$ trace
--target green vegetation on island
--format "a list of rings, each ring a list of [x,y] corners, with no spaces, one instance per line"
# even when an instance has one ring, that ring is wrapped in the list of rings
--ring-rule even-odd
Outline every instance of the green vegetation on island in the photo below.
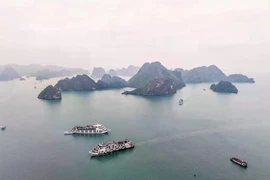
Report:
[[[179,68],[175,69],[175,71],[178,71],[182,73],[182,77],[184,82],[187,83],[197,83],[214,82],[218,82],[223,80],[231,82],[253,83],[255,82],[253,78],[248,78],[247,76],[240,74],[234,74],[227,76],[226,75],[221,69],[214,65],[213,65],[206,67],[207,66],[203,66],[191,69],[192,70],[186,70]]]
[[[51,85],[50,85],[46,87],[38,96],[39,99],[50,100],[60,100],[62,99],[61,92],[60,90],[56,88]]]
[[[57,88],[61,90],[62,91],[90,91],[95,90],[97,89],[97,85],[95,81],[90,78],[90,77],[85,74],[83,75],[78,75],[75,77],[70,78],[66,78],[62,80],[58,81],[58,83],[54,86]]]
[[[238,89],[230,82],[226,81],[221,81],[217,84],[212,84],[210,88],[212,90],[215,92],[230,93],[238,93]]]
[[[136,75],[135,75],[129,80],[127,85],[130,87],[137,88],[143,88],[147,86],[152,80],[157,79],[172,79],[174,82],[177,89],[181,89],[181,88],[185,87],[185,83],[182,81],[182,77],[178,75],[177,75],[163,66],[160,62],[155,62],[151,63],[145,63],[140,69]]]
[[[122,88],[126,87],[127,83],[125,80],[119,77],[113,76],[113,77],[107,74],[106,74],[100,79],[102,80],[98,80],[97,85],[97,86],[99,90],[113,88]]]
[[[149,82],[144,88],[138,88],[132,91],[126,91],[121,94],[123,94],[127,95],[132,94],[130,95],[148,96],[159,96],[166,95],[175,94],[177,90],[175,81],[172,79],[165,79],[162,78],[158,79],[154,79]]]
[[[231,82],[246,83],[255,83],[255,80],[252,78],[248,78],[247,76],[240,74],[231,74],[233,75],[229,75],[227,78],[227,80]]]

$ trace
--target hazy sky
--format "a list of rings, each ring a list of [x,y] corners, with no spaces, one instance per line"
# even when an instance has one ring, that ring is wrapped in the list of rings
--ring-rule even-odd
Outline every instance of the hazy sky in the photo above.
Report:
[[[0,64],[12,63],[27,64],[32,63],[60,65],[70,67],[79,67],[90,68],[94,66],[102,66],[107,68],[126,66],[130,64],[140,65],[148,61],[159,61],[169,68],[183,67],[188,69],[197,66],[215,64],[219,66],[224,70],[243,72],[269,71],[270,63],[270,0],[110,0],[41,0],[37,1],[23,0],[2,0],[0,4]]]

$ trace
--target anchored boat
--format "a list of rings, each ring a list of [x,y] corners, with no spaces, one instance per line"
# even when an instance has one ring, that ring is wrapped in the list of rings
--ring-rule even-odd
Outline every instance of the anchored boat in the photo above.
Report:
[[[93,150],[89,151],[89,152],[91,156],[100,156],[109,154],[115,152],[123,150],[130,149],[135,147],[134,143],[132,141],[125,139],[127,140],[122,141],[114,142],[103,143],[96,146]]]
[[[1,130],[5,130],[6,128],[6,126],[2,125],[1,124],[1,128],[0,126]]]
[[[233,163],[240,165],[242,167],[247,168],[248,167],[248,163],[244,161],[234,157],[230,159]]]
[[[179,105],[183,105],[184,102],[183,99],[180,99],[179,101]]]
[[[64,135],[83,134],[89,135],[100,134],[107,134],[110,130],[106,128],[100,124],[96,124],[96,125],[77,126],[76,126],[70,131],[66,131],[65,130]]]

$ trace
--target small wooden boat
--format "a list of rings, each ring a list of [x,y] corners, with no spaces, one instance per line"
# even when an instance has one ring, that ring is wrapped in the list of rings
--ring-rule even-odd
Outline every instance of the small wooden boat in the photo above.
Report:
[[[234,157],[230,159],[233,163],[240,165],[242,167],[247,168],[248,164],[247,162]]]
[[[179,105],[183,105],[184,102],[183,99],[180,99],[179,101]]]

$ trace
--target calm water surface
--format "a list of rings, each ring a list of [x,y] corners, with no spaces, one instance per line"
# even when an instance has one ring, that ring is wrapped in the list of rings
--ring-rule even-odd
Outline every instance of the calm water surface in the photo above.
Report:
[[[208,90],[211,84],[199,84],[189,85],[172,96],[148,98],[121,95],[123,89],[91,92],[64,92],[62,102],[44,101],[36,98],[40,91],[48,84],[55,84],[58,79],[38,82],[31,78],[23,81],[0,82],[0,124],[7,124],[7,129],[0,133],[0,179],[11,180],[101,180],[125,180],[174,179],[189,180],[193,179],[206,180],[270,180],[270,118],[270,87],[268,75],[257,75],[257,84],[236,84],[239,90],[239,94],[219,94]],[[114,140],[121,140],[127,138],[137,143],[135,149],[121,152],[106,157],[90,158],[88,151],[101,142],[106,142]],[[66,136],[62,133],[76,125],[94,124],[98,122],[112,130],[110,134],[99,136],[86,136],[80,135]],[[233,156],[245,159],[250,164],[248,169],[242,169],[228,160]],[[184,98],[184,105],[179,107],[178,102],[180,98]],[[38,89],[33,89],[36,81]]]

